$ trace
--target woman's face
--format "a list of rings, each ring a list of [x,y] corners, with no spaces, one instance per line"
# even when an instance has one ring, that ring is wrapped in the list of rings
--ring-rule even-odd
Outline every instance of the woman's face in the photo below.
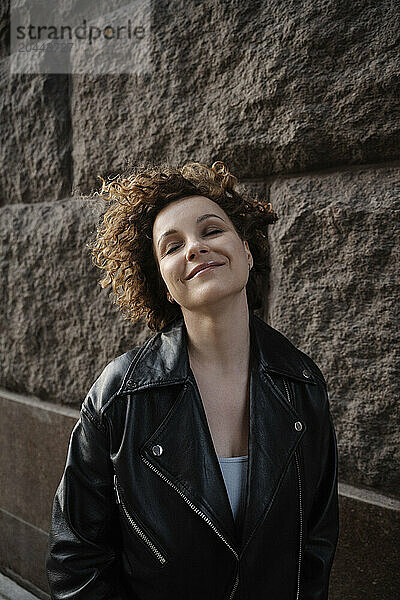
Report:
[[[170,294],[179,305],[189,310],[212,304],[233,295],[244,293],[249,274],[249,265],[252,266],[253,262],[247,241],[241,240],[234,226],[225,212],[217,203],[204,196],[189,196],[172,202],[158,213],[153,226],[153,250],[163,279]],[[204,270],[193,276],[190,275],[195,267],[212,261],[216,266]]]

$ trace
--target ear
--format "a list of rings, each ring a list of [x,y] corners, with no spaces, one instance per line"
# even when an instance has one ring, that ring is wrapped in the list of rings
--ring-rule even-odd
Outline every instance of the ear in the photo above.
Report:
[[[253,258],[248,244],[247,240],[243,240],[245,250],[248,256],[248,260],[251,267],[253,266]]]

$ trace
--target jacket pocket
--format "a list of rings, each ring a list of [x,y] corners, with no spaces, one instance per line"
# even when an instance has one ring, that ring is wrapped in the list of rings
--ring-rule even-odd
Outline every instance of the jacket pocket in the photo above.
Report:
[[[128,523],[131,529],[142,542],[152,556],[158,563],[160,565],[165,565],[167,562],[166,554],[159,543],[155,541],[153,536],[138,518],[137,516],[133,516],[128,509],[123,497],[116,475],[114,475],[114,488],[116,496],[117,504],[121,507],[121,511],[125,519]]]

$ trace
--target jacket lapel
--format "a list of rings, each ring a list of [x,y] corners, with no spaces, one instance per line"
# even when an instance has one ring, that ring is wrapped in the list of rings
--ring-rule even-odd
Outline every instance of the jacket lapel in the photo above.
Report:
[[[196,388],[196,382],[192,383],[190,375],[188,381],[184,385],[167,417],[161,425],[146,442],[142,450],[144,456],[155,467],[175,486],[180,493],[190,501],[195,509],[202,512],[233,547],[237,547],[235,526],[225,486],[200,397]],[[161,456],[154,456],[152,449],[155,445],[161,446],[163,450]]]
[[[305,432],[305,423],[300,433],[295,429],[294,422],[301,420],[293,407],[274,384],[272,377],[276,372],[305,381],[302,371],[304,367],[299,361],[298,352],[281,334],[250,313],[251,353],[250,378],[250,426],[249,431],[247,493],[244,518],[241,537],[235,525],[225,485],[213,443],[201,397],[189,361],[186,342],[186,331],[182,317],[148,340],[136,356],[123,385],[125,392],[132,392],[153,386],[173,386],[176,399],[166,417],[147,440],[141,450],[142,456],[186,501],[195,511],[200,511],[215,531],[221,533],[236,551],[245,546],[270,507],[276,491],[299,441]],[[158,445],[162,447],[162,453],[155,456],[153,448]],[[313,381],[309,373],[306,382]]]
[[[264,515],[271,507],[276,491],[299,441],[305,431],[297,432],[293,424],[300,419],[294,410],[273,386],[269,382],[260,365],[255,365],[251,371],[250,380],[250,409],[249,449],[246,504],[242,529],[242,548],[245,547]]]

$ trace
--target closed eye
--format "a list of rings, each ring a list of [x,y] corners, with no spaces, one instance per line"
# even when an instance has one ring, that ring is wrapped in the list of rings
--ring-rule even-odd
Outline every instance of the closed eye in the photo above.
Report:
[[[223,231],[220,229],[214,229],[214,230],[207,232],[204,236],[212,235],[213,234],[220,233]],[[178,248],[179,248],[179,245],[177,245],[172,247],[164,254],[169,254],[173,252]]]
[[[216,233],[218,233],[222,231],[223,230],[217,229],[210,231],[205,234],[206,236],[209,235]]]

